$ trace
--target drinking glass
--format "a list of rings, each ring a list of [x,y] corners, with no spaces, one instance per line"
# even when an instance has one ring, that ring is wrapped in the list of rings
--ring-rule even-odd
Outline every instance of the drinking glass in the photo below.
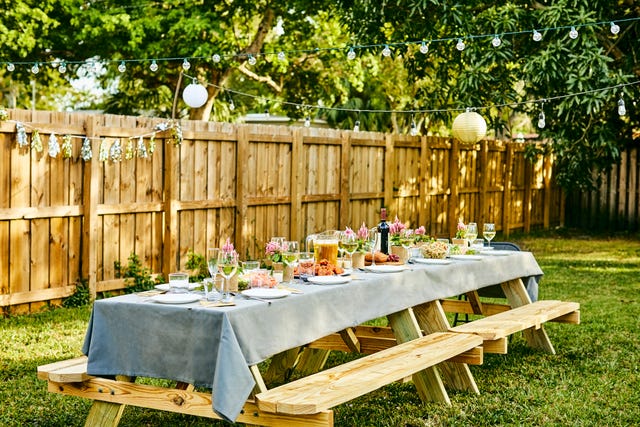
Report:
[[[229,279],[235,275],[237,271],[238,267],[238,254],[234,252],[228,252],[220,251],[217,264],[219,273],[225,278],[224,289],[222,299],[223,302],[230,302],[233,300],[233,296],[229,291]]]
[[[490,243],[493,238],[494,238],[496,234],[495,225],[494,223],[484,223],[483,226],[483,236],[488,242],[488,247],[490,247]]]
[[[294,269],[298,265],[299,255],[300,254],[299,247],[299,243],[296,241],[288,241],[284,243],[283,260],[286,266]],[[292,285],[293,279],[293,274],[291,274],[290,278],[287,283]]]
[[[349,264],[350,268],[353,266],[352,257],[356,250],[358,246],[357,236],[355,233],[351,233],[341,232],[340,243],[343,249],[349,256]]]
[[[375,267],[375,253],[378,240],[378,231],[377,227],[375,227],[368,230],[367,239],[371,251],[372,257],[371,265]]]
[[[415,240],[415,235],[414,230],[406,228],[400,231],[400,242],[401,246],[405,249],[405,255],[406,259],[410,259],[409,253],[409,249],[413,244]]]
[[[313,252],[300,252],[299,257],[299,263],[298,268],[299,276],[301,280],[305,280],[307,277],[314,276],[315,270],[315,260]]]
[[[188,292],[189,288],[189,277],[187,273],[178,272],[174,273],[169,273],[169,282],[170,292],[177,293],[184,293]]]
[[[476,223],[472,222],[471,222],[467,224],[466,233],[465,237],[470,243],[477,239],[478,233],[478,228]]]
[[[220,251],[220,248],[207,248],[207,266],[209,271],[212,278],[215,278],[218,272],[217,264]]]

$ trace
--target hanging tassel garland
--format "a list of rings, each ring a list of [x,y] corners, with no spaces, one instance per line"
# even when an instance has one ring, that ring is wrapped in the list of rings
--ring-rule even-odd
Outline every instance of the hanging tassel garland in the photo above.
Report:
[[[43,151],[43,147],[40,135],[38,130],[37,129],[33,129],[32,133],[31,148],[37,152],[41,152]]]
[[[148,150],[149,155],[152,155],[154,152],[156,148],[155,136],[155,132],[150,138]]]
[[[68,159],[72,157],[72,149],[71,136],[67,134],[63,136],[63,142],[61,147],[62,153],[64,159]]]
[[[171,129],[171,134],[173,141],[174,145],[181,145],[183,141],[183,137],[182,130],[180,124],[176,123]]]
[[[28,146],[28,142],[25,128],[23,124],[17,121],[16,126],[16,133],[17,131],[16,137],[18,146],[21,148]]]
[[[89,138],[85,137],[83,141],[83,144],[81,148],[81,157],[84,161],[88,161],[92,159],[92,149],[91,145],[90,140]]]
[[[58,157],[57,156],[60,152],[60,146],[56,137],[55,133],[51,133],[48,142],[48,153],[50,157],[54,158]]]
[[[105,162],[107,161],[109,157],[109,153],[108,149],[106,145],[106,140],[102,138],[101,143],[99,149],[99,161]]]
[[[111,146],[109,152],[109,157],[112,162],[118,162],[122,161],[123,152],[122,147],[120,143],[120,139],[115,139],[115,140]]]
[[[142,136],[138,138],[137,152],[137,156],[140,158],[148,158],[147,148],[145,144]]]
[[[133,140],[129,138],[125,152],[125,158],[126,160],[130,160],[134,158],[135,152],[135,146]]]

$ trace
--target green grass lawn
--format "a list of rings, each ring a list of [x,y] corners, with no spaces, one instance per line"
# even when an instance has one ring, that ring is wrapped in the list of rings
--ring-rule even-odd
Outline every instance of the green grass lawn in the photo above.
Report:
[[[527,348],[521,334],[511,340],[508,355],[486,355],[484,365],[470,367],[481,391],[480,396],[450,391],[452,406],[421,402],[411,384],[394,384],[334,409],[336,426],[558,425],[585,426],[621,426],[638,425],[640,418],[640,237],[608,238],[567,234],[547,234],[512,237],[522,248],[533,251],[545,274],[540,287],[540,299],[562,299],[580,302],[582,324],[576,325],[551,323],[545,326],[558,354],[550,355]],[[90,311],[86,308],[56,309],[38,314],[0,319],[0,426],[83,426],[90,401],[48,393],[45,382],[36,379],[36,366],[79,355]],[[209,426],[223,423],[155,411],[128,407],[120,426]],[[338,363],[347,355],[334,352],[329,363]]]

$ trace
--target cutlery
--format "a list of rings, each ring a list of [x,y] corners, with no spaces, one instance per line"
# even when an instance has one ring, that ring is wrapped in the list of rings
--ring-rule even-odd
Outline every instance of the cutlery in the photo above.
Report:
[[[244,298],[251,299],[267,303],[269,305],[271,305],[271,301],[269,300],[254,296],[252,296],[240,293],[241,294],[234,293],[230,293],[235,296],[240,295],[244,297]]]

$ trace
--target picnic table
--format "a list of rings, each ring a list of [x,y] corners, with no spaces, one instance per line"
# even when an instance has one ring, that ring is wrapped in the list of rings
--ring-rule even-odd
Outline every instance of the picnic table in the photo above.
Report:
[[[458,389],[480,393],[466,363],[482,363],[482,340],[492,340],[475,331],[452,331],[439,301],[500,283],[515,307],[530,304],[522,277],[541,277],[542,271],[530,252],[514,252],[505,256],[488,256],[476,261],[455,261],[446,265],[409,264],[401,271],[383,274],[357,270],[348,284],[314,285],[298,283],[291,287],[299,292],[267,302],[236,297],[235,306],[207,307],[197,302],[177,305],[159,304],[142,295],[132,294],[95,301],[83,348],[86,358],[67,365],[39,367],[40,378],[49,380],[49,391],[85,397],[96,400],[86,425],[117,425],[124,405],[133,405],[260,425],[332,425],[332,407],[395,380],[411,376],[422,399],[450,403],[442,380]],[[313,373],[321,368],[329,348],[342,348],[371,354],[353,362],[270,389],[266,381],[290,368],[296,359],[302,372]],[[133,383],[136,377],[162,378],[178,382],[176,388],[165,388]],[[367,321],[387,316],[391,329],[360,327]],[[525,315],[535,324],[523,327],[540,330],[541,315],[539,310]],[[257,364],[271,358],[270,371],[265,375],[259,371]],[[193,386],[211,388],[211,393],[196,391]],[[341,345],[329,344],[336,335],[341,339]],[[367,349],[367,336],[377,335]],[[573,310],[566,310],[555,316],[560,318]],[[303,348],[307,357],[300,357]]]

